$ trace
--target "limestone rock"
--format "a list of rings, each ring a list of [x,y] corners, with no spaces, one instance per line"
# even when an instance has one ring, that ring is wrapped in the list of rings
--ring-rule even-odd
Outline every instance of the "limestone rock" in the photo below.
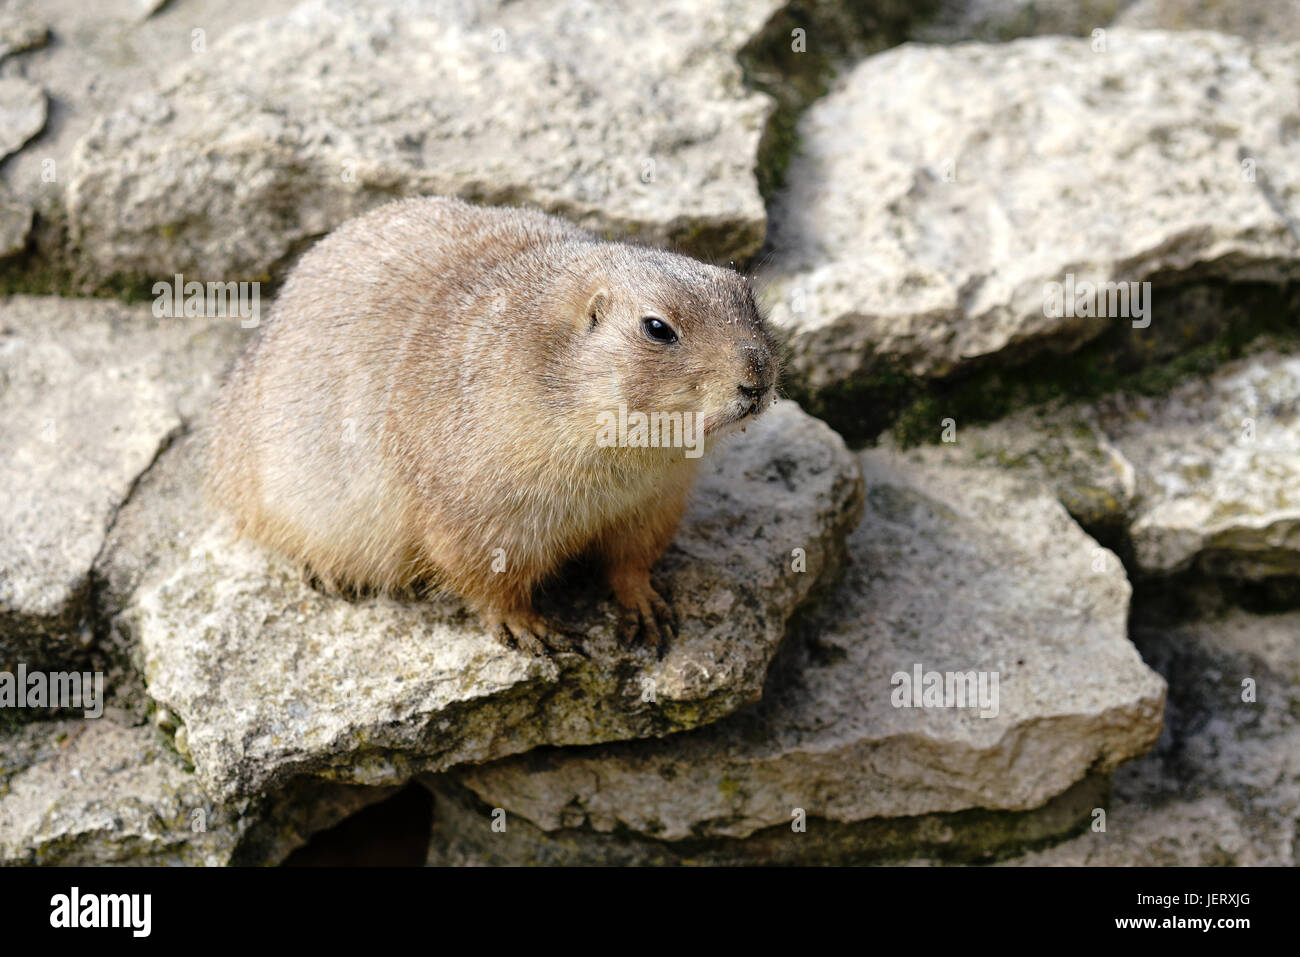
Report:
[[[1043,408],[1024,409],[991,424],[977,426],[955,425],[954,442],[920,446],[908,451],[909,457],[933,466],[995,468],[1042,482],[1051,489],[1073,518],[1095,536],[1124,539],[1137,509],[1138,477],[1134,464],[1107,438],[1093,406],[1050,405]],[[888,437],[881,442],[882,447],[898,448]]]
[[[1139,337],[1144,322],[1172,324],[1180,317],[1160,314],[1161,285],[1195,276],[1280,282],[1300,277],[1300,143],[1287,132],[1286,119],[1300,111],[1296,47],[1260,46],[1217,34],[1108,31],[1099,50],[1090,39],[1042,37],[995,45],[903,46],[861,62],[803,115],[798,128],[803,151],[791,162],[785,189],[771,203],[771,262],[760,272],[775,319],[793,336],[794,365],[812,392],[851,390],[892,369],[926,379],[981,364],[1022,362],[1037,349],[1071,349],[1119,323]],[[1153,282],[1140,316],[1136,300],[1098,301],[1082,294],[1083,282]],[[1109,318],[1087,317],[1064,306],[1067,289]],[[1060,284],[1060,303],[1050,303],[1051,283]]]
[[[373,598],[351,602],[312,590],[290,564],[247,543],[232,543],[223,523],[200,520],[194,442],[178,442],[147,475],[122,513],[97,568],[119,642],[133,646],[151,696],[184,722],[188,749],[204,787],[218,797],[262,792],[302,773],[363,784],[396,784],[418,771],[501,757],[542,745],[578,744],[667,733],[707,723],[755,700],[790,616],[818,583],[837,569],[845,535],[860,510],[861,480],[857,462],[834,433],[790,403],[779,404],[707,461],[688,516],[656,572],[678,610],[682,629],[662,660],[617,642],[615,609],[591,569],[576,566],[538,606],[580,639],[589,658],[567,653],[547,661],[504,646],[477,624],[453,597],[408,601]]]
[[[44,45],[48,36],[48,30],[42,22],[28,15],[10,10],[0,11],[0,61],[8,55]]]
[[[1183,570],[1195,561],[1212,574],[1245,579],[1300,574],[1300,356],[1269,354],[1234,362],[1207,379],[1188,382],[1165,397],[1150,399],[1117,396],[1100,406],[1100,424],[1117,450],[1133,464],[1139,476],[1139,503],[1131,531],[1138,564],[1144,573],[1161,574]]]
[[[423,779],[435,796],[434,818],[427,860],[429,866],[560,866],[578,863],[624,866],[695,866],[798,865],[852,866],[901,862],[921,853],[949,863],[989,863],[1023,847],[1074,835],[1090,820],[1094,809],[1105,804],[1108,782],[1106,775],[1092,775],[1032,811],[969,811],[845,822],[810,820],[806,831],[795,832],[789,824],[768,827],[748,837],[674,841],[659,840],[633,832],[621,832],[617,838],[584,827],[545,831],[518,815],[507,815],[505,835],[493,830],[493,809],[446,775],[429,775]]]
[[[988,426],[957,429],[957,443],[919,448],[913,454],[931,463],[993,465],[1024,471],[1050,482],[1071,513],[1091,528],[1119,532],[1132,543],[1135,571],[1145,577],[1177,574],[1194,568],[1215,578],[1246,580],[1300,576],[1300,357],[1266,349],[1222,366],[1209,376],[1188,379],[1167,394],[1153,397],[1118,391],[1091,404],[1026,410]]]
[[[124,724],[107,716],[101,719],[34,722],[0,738],[0,865],[178,865],[275,864],[317,830],[330,826],[359,809],[392,793],[387,789],[298,782],[276,797],[221,806],[211,803],[179,756],[165,747],[153,727]]]
[[[307,0],[288,13],[232,29],[158,86],[100,119],[79,144],[67,200],[73,239],[103,274],[168,275],[177,270],[198,278],[255,277],[281,263],[306,241],[394,195],[445,194],[490,202],[538,205],[594,228],[724,258],[752,254],[763,239],[766,217],[754,174],[758,142],[771,102],[765,95],[745,91],[735,54],[778,5],[777,0],[700,4],[679,0],[652,8],[604,6],[589,0],[501,2],[494,0],[389,0],[364,6],[333,0]]]
[[[42,130],[46,121],[46,102],[44,93],[40,87],[26,80],[16,77],[0,77],[0,160],[17,151],[29,140]]]
[[[449,773],[448,780],[468,788],[486,808],[500,807],[546,832],[604,834],[611,849],[625,834],[667,842],[746,838],[768,827],[789,829],[795,809],[805,810],[810,828],[974,809],[1025,810],[1040,807],[1092,772],[1102,772],[1149,749],[1161,728],[1165,683],[1146,667],[1125,634],[1130,589],[1117,559],[1085,536],[1052,498],[1032,484],[998,472],[924,467],[888,450],[861,454],[867,491],[865,517],[849,539],[849,570],[831,595],[791,639],[758,705],[709,727],[660,740],[541,752]],[[998,677],[996,715],[993,707],[894,707],[895,676],[919,669],[925,672],[981,672]],[[817,859],[817,842],[808,842],[808,863]]]
[[[32,207],[20,202],[0,186],[0,260],[23,250],[30,232],[32,221]]]
[[[0,518],[0,668],[22,661],[33,669],[80,656],[90,638],[88,618],[89,572],[118,510],[137,478],[204,399],[245,338],[236,321],[154,318],[149,306],[127,306],[107,301],[14,296],[0,301],[0,444],[6,451],[0,463],[0,497],[7,503]]]
[[[1136,0],[1124,8],[1115,18],[1113,25],[1138,29],[1207,30],[1243,36],[1253,41],[1263,43],[1300,41],[1300,17],[1293,3],[1270,0],[1237,0],[1231,3],[1221,3],[1214,0]]]
[[[6,0],[0,13],[0,55],[21,53],[19,62],[4,65],[20,68],[22,77],[43,89],[47,99],[59,107],[49,115],[39,140],[5,160],[0,179],[20,201],[38,211],[37,242],[43,257],[76,272],[83,268],[81,257],[66,248],[65,188],[72,179],[71,157],[74,147],[103,113],[119,110],[132,99],[157,88],[160,77],[198,56],[193,50],[199,31],[208,47],[233,26],[290,9],[296,0],[191,0],[170,4],[143,21],[138,0]],[[57,43],[44,43],[48,34],[59,38]]]
[[[1258,615],[1232,608],[1221,614],[1179,624],[1140,624],[1134,638],[1148,660],[1167,678],[1170,690],[1166,728],[1152,753],[1118,771],[1104,832],[1088,831],[1065,843],[1009,862],[1028,865],[1193,866],[1295,866],[1300,852],[1295,841],[1300,814],[1300,650],[1300,612]],[[1253,682],[1253,700],[1244,700],[1247,680]]]

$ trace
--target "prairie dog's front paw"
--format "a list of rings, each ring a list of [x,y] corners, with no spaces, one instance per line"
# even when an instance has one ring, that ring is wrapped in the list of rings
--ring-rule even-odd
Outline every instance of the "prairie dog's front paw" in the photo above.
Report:
[[[634,591],[617,593],[618,600],[623,609],[619,626],[620,639],[627,643],[642,643],[653,650],[662,659],[668,642],[675,639],[677,628],[677,618],[673,609],[650,584],[647,578],[643,586]]]

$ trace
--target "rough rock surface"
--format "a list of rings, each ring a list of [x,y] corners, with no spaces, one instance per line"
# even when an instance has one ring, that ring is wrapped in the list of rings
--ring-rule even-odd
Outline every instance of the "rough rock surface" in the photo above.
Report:
[[[0,260],[21,251],[24,247],[31,228],[32,220],[32,208],[9,194],[7,190],[0,187]]]
[[[898,862],[922,853],[953,863],[994,861],[1015,849],[1061,839],[1077,833],[1106,800],[1108,776],[1092,775],[1032,811],[969,811],[844,822],[808,819],[807,830],[797,831],[790,824],[768,827],[746,838],[665,841],[626,831],[616,838],[584,827],[545,831],[520,816],[506,814],[506,833],[494,830],[493,808],[484,804],[473,792],[444,775],[422,779],[434,794],[434,817],[426,862],[432,866],[524,866],[593,863],[622,866],[781,865],[849,866]]]
[[[710,458],[676,541],[656,568],[683,622],[664,659],[621,645],[615,635],[616,613],[590,569],[574,568],[554,595],[538,605],[581,639],[589,658],[567,653],[549,661],[507,648],[481,628],[452,597],[407,602],[376,598],[352,602],[315,592],[290,564],[247,543],[232,542],[224,523],[197,520],[195,442],[178,442],[142,482],[115,528],[96,572],[104,578],[107,606],[117,606],[115,630],[124,644],[134,644],[150,695],[184,722],[176,743],[192,757],[203,785],[217,798],[259,792],[304,773],[364,784],[396,784],[415,772],[505,756],[545,744],[578,744],[667,733],[707,723],[755,700],[789,617],[814,587],[837,568],[845,534],[860,513],[861,479],[857,462],[834,433],[790,403],[781,403]],[[806,571],[791,570],[801,548]]]
[[[47,112],[45,96],[40,87],[23,79],[14,77],[1,77],[0,82],[0,160],[21,148],[25,143],[41,131],[45,124]]]
[[[222,280],[265,273],[311,238],[394,195],[447,194],[486,201],[536,204],[602,231],[626,233],[717,257],[742,257],[758,249],[767,223],[754,172],[759,138],[771,104],[766,95],[745,91],[735,54],[779,4],[776,0],[699,4],[680,0],[650,8],[603,6],[589,0],[501,2],[497,0],[391,0],[361,6],[335,0],[308,0],[288,13],[231,30],[148,94],[101,118],[79,145],[67,198],[72,237],[104,274],[185,274]],[[591,48],[625,48],[624,55],[592,57]]]
[[[1300,710],[1300,612],[1256,616],[1234,608],[1214,617],[1178,625],[1140,626],[1134,638],[1146,657],[1168,679],[1170,691],[1166,728],[1152,753],[1117,772],[1104,833],[1088,831],[1061,845],[1021,857],[1010,863],[1031,865],[1294,866],[1298,860],[1297,829],[1300,824]],[[1242,701],[1244,679],[1255,681],[1256,701]]]
[[[1095,30],[1116,27],[1151,30],[1207,30],[1242,36],[1256,42],[1292,42],[1300,40],[1300,19],[1291,0],[1233,0],[1229,3],[1218,0],[945,0],[934,17],[917,25],[910,37],[921,42],[1004,41],[1021,37],[1051,34],[1090,36]]]
[[[103,719],[35,722],[0,735],[0,865],[176,865],[275,864],[313,833],[390,794],[392,790],[300,782],[275,797],[225,806],[215,806],[198,786],[193,773],[150,726],[132,726],[105,715]]]
[[[914,453],[928,461],[998,466],[1032,473],[1053,483],[1062,502],[1085,526],[1120,530],[1132,543],[1135,573],[1146,576],[1170,575],[1194,568],[1216,578],[1254,580],[1278,576],[1300,577],[1300,357],[1264,350],[1223,366],[1208,376],[1188,379],[1165,395],[1150,397],[1118,392],[1093,403],[1025,411],[986,427],[957,428],[955,444],[924,447]]]
[[[833,824],[973,809],[1025,810],[1039,807],[1094,771],[1104,771],[1149,749],[1161,727],[1165,683],[1145,666],[1126,636],[1129,588],[1118,559],[1086,537],[1053,499],[1033,485],[1002,474],[924,467],[891,451],[869,451],[861,454],[867,491],[865,517],[849,539],[849,571],[776,665],[761,703],[710,727],[664,739],[543,752],[451,772],[447,778],[472,790],[487,807],[502,807],[547,832],[565,829],[627,833],[667,841],[747,837],[764,828],[790,825],[793,808]],[[979,708],[902,708],[892,705],[893,676],[920,666],[926,671],[998,673],[998,714],[981,718]]]
[[[1228,2],[1213,0],[1135,0],[1124,7],[1114,19],[1114,25],[1137,29],[1208,30],[1243,36],[1257,42],[1300,42],[1300,20],[1294,3],[1275,0],[1235,0]]]
[[[149,306],[126,306],[108,301],[26,297],[0,298],[0,432],[0,497],[7,503],[0,518],[0,668],[24,660],[31,669],[76,655],[89,637],[86,622],[90,570],[118,510],[136,480],[168,440],[197,409],[247,335],[235,320],[155,319]]]
[[[209,45],[234,25],[291,8],[295,0],[190,0],[171,4],[143,23],[137,0],[7,0],[4,12],[0,12],[0,59],[7,52],[14,55],[5,63],[6,73],[16,73],[42,88],[49,100],[57,104],[39,141],[7,159],[0,177],[20,199],[37,207],[43,220],[56,230],[63,223],[63,190],[70,178],[69,162],[74,146],[103,112],[120,109],[123,104],[156,87],[159,77],[192,57],[193,30],[202,30]],[[59,42],[44,43],[50,34]]]
[[[1300,357],[1272,354],[1238,361],[1205,380],[1194,380],[1155,400],[1119,396],[1100,407],[1100,425],[1117,450],[1133,465],[1138,475],[1138,505],[1131,531],[1137,564],[1144,573],[1160,574],[1184,570],[1196,559],[1211,574],[1247,579],[1300,574]]]
[[[934,465],[1002,469],[1011,474],[1027,475],[1048,485],[1074,518],[1092,532],[1122,530],[1127,533],[1136,504],[1138,478],[1132,463],[1107,439],[1097,420],[1096,409],[1088,404],[1068,407],[1053,406],[1022,410],[989,425],[969,426],[956,422],[952,441],[911,448],[908,455]],[[888,436],[881,441],[882,447],[897,447]]]
[[[0,61],[9,55],[43,45],[48,37],[48,30],[41,21],[23,13],[7,10],[0,11]]]
[[[798,126],[803,151],[791,162],[786,187],[771,203],[771,261],[760,274],[776,320],[794,335],[794,365],[812,390],[846,389],[889,368],[924,377],[941,376],[980,360],[1019,361],[1035,348],[1073,348],[1113,325],[1146,319],[1052,316],[1045,302],[1049,283],[1166,281],[1188,276],[1284,281],[1300,275],[1300,145],[1287,126],[1300,110],[1296,47],[1260,45],[1217,34],[1109,31],[1099,52],[1089,39],[1043,37],[995,45],[903,46],[861,62],[805,113]],[[1168,323],[1157,295],[1147,320]]]

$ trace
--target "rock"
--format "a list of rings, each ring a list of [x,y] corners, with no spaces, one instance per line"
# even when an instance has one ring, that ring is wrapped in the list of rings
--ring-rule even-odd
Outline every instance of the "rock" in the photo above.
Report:
[[[572,842],[590,863],[628,839],[683,843],[680,854],[744,855],[743,844],[715,844],[768,832],[757,849],[789,828],[795,808],[807,812],[809,833],[829,827],[866,860],[888,851],[915,851],[880,821],[975,809],[1021,811],[1039,808],[1093,772],[1101,774],[1150,748],[1161,728],[1165,683],[1144,665],[1125,633],[1130,591],[1118,559],[1083,535],[1057,502],[1032,483],[999,472],[927,467],[893,451],[867,451],[861,455],[867,492],[865,517],[849,539],[849,570],[830,596],[806,621],[774,669],[760,704],[708,727],[662,739],[542,752],[451,772],[445,780],[562,842]],[[895,676],[916,670],[980,674],[1000,689],[983,707],[894,707]],[[494,861],[514,853],[498,833],[480,851]],[[1071,808],[1048,832],[1078,825],[1078,805]],[[804,864],[819,860],[827,842],[808,841]],[[872,833],[887,846],[872,846]]]
[[[308,0],[290,12],[233,29],[152,91],[101,118],[78,145],[66,205],[73,238],[102,274],[171,275],[225,280],[262,274],[346,219],[396,195],[445,194],[490,202],[538,205],[602,232],[625,234],[720,258],[747,256],[759,248],[767,220],[754,175],[758,142],[770,105],[769,97],[745,91],[735,53],[779,5],[779,0],[699,4],[678,0],[654,8],[609,8],[588,0],[501,2],[497,0],[392,0],[361,6],[334,0]],[[635,55],[591,56],[592,48],[621,48],[635,37]]]
[[[171,0],[134,0],[141,19],[147,19],[159,11],[164,6]]]
[[[100,865],[195,866],[276,864],[313,834],[393,792],[389,789],[297,782],[282,795],[224,806],[214,805],[198,786],[194,775],[151,727],[121,724],[107,716],[101,719],[36,722],[17,728],[0,745],[0,865]]]
[[[1137,475],[1133,464],[1110,442],[1101,427],[1094,406],[1055,403],[1022,410],[990,424],[970,426],[955,420],[953,441],[921,446],[908,450],[908,456],[934,467],[972,467],[980,470],[996,468],[1042,483],[1051,489],[1070,515],[1093,535],[1111,541],[1126,538],[1137,503]],[[885,436],[880,446],[898,450],[898,443]],[[937,421],[935,435],[942,434]]]
[[[434,821],[427,862],[431,866],[561,866],[581,861],[620,866],[711,865],[817,865],[840,866],[897,862],[923,851],[947,862],[990,862],[1011,849],[1074,835],[1104,801],[1108,784],[1106,775],[1091,775],[1036,810],[1020,812],[975,810],[897,818],[878,818],[846,823],[819,820],[810,822],[808,832],[795,832],[787,825],[768,827],[747,838],[665,841],[625,832],[617,839],[587,828],[546,832],[521,817],[507,815],[505,835],[493,830],[492,808],[486,806],[468,789],[441,775],[423,779],[435,796]]]
[[[0,260],[24,250],[32,223],[32,207],[18,201],[5,190],[0,187]]]
[[[232,543],[223,523],[198,520],[198,468],[193,441],[178,442],[146,477],[122,513],[97,567],[117,642],[133,646],[151,696],[184,723],[188,750],[204,788],[218,798],[261,793],[304,773],[357,784],[393,784],[418,771],[501,757],[542,745],[579,744],[668,733],[708,723],[755,700],[789,618],[813,589],[837,568],[845,534],[860,510],[861,480],[857,462],[834,433],[790,403],[781,403],[707,462],[688,517],[656,571],[682,619],[679,635],[661,662],[645,649],[624,647],[615,639],[616,613],[592,569],[576,566],[539,603],[539,608],[581,639],[589,658],[567,653],[548,661],[506,647],[479,626],[453,597],[406,601],[372,598],[352,602],[315,592],[289,563],[246,543]]]
[[[1027,472],[1052,483],[1063,503],[1087,528],[1117,533],[1131,543],[1134,572],[1145,579],[1196,570],[1216,579],[1251,580],[1300,576],[1300,357],[1266,349],[1225,365],[1207,377],[1188,379],[1160,397],[1117,391],[1090,404],[1026,410],[986,427],[958,428],[956,444],[922,447],[914,453],[928,462],[981,466],[993,464]]]
[[[1212,0],[1137,0],[1124,8],[1115,18],[1113,25],[1137,29],[1206,30],[1239,35],[1260,43],[1293,42],[1300,41],[1300,21],[1293,4],[1279,3],[1274,0],[1238,0],[1232,3],[1219,3]]]
[[[1200,867],[1275,864],[1277,856],[1252,840],[1240,814],[1222,797],[1185,800],[1173,799],[1151,812],[1132,805],[1122,794],[1115,797],[1107,815],[1105,832],[1088,831],[1060,844],[1003,861],[1003,866]]]
[[[1139,503],[1131,528],[1136,563],[1144,574],[1169,574],[1187,569],[1195,562],[1215,577],[1255,579],[1277,575],[1300,576],[1300,357],[1269,354],[1234,362],[1207,379],[1190,381],[1163,398],[1116,396],[1099,408],[1100,424],[1120,454],[1133,464],[1139,477]]]
[[[1152,753],[1118,771],[1104,832],[1087,831],[1072,841],[1011,861],[1027,865],[1186,866],[1294,866],[1297,861],[1296,834],[1300,819],[1300,675],[1300,612],[1258,615],[1233,608],[1209,618],[1178,624],[1140,624],[1134,637],[1149,662],[1167,678],[1170,690],[1166,728]],[[1255,701],[1243,701],[1246,679],[1254,681]]]
[[[0,298],[0,445],[7,451],[0,465],[0,496],[7,504],[0,517],[0,670],[10,670],[20,661],[33,670],[82,659],[91,637],[89,615],[90,570],[117,512],[138,477],[197,408],[246,337],[237,323],[224,320],[155,320],[149,306],[130,307],[107,301],[28,297]]]
[[[296,0],[187,0],[182,4],[172,4],[142,22],[137,0],[99,0],[91,5],[80,0],[8,0],[0,20],[0,52],[8,41],[25,50],[18,63],[8,62],[5,67],[20,67],[23,78],[43,88],[46,98],[59,106],[48,117],[39,140],[4,161],[0,179],[20,201],[38,211],[34,241],[41,255],[19,278],[22,291],[63,292],[95,285],[77,251],[68,249],[64,193],[72,177],[71,151],[102,113],[118,110],[135,97],[155,89],[161,75],[198,56],[191,50],[199,30],[208,46],[234,25],[290,9]],[[60,42],[44,44],[46,33],[56,36]],[[105,276],[95,280],[106,286]]]
[[[0,77],[0,160],[17,151],[29,140],[42,130],[46,121],[46,105],[44,93],[40,87],[26,80],[16,77]]]
[[[798,127],[803,150],[791,163],[786,188],[771,202],[771,262],[760,273],[776,321],[790,332],[803,391],[848,396],[893,373],[925,379],[1025,361],[1038,350],[1070,350],[1120,323],[1135,340],[1176,329],[1180,316],[1160,315],[1162,288],[1193,277],[1284,282],[1300,276],[1300,142],[1287,134],[1284,118],[1300,111],[1295,47],[1260,46],[1215,34],[1105,31],[1104,49],[1094,52],[1092,40],[1044,36],[1003,45],[903,46],[863,61],[805,113]],[[1088,300],[1082,283],[1152,282],[1156,292],[1128,301]],[[1063,301],[1068,289],[1113,319],[1069,315]]]
[[[1129,0],[991,0],[944,0],[932,20],[917,25],[911,34],[914,40],[929,43],[949,43],[971,40],[995,42],[1046,34],[1084,36],[1110,23],[1120,8]]]
[[[6,10],[0,12],[0,61],[9,55],[44,45],[48,37],[48,30],[43,23],[21,12]]]

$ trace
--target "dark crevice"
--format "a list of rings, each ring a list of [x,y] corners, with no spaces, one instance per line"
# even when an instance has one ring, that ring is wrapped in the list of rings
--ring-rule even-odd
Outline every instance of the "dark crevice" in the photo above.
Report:
[[[352,815],[333,827],[317,833],[303,846],[292,852],[280,866],[288,867],[351,866],[423,866],[427,855],[433,817],[433,796],[425,787],[412,782],[395,794]]]

